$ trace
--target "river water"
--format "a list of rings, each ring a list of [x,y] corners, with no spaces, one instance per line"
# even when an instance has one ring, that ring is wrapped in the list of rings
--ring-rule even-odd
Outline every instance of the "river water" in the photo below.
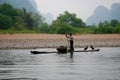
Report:
[[[0,80],[120,80],[120,47],[113,47],[111,48],[100,48],[100,51],[98,52],[80,52],[74,53],[73,57],[71,58],[69,53],[67,54],[59,55],[55,53],[51,54],[42,54],[34,55],[29,52],[32,50],[0,50]],[[37,50],[48,51],[54,51],[54,49],[39,49]]]

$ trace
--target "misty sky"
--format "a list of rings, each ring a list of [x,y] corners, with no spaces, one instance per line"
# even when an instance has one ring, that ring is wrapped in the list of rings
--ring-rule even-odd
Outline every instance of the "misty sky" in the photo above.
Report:
[[[84,21],[86,21],[88,17],[92,15],[96,7],[100,6],[101,5],[102,5],[110,9],[111,5],[114,3],[120,3],[120,0],[35,0],[37,4],[38,8],[39,11],[44,14],[49,13],[51,13],[53,16],[55,20],[58,15],[59,17],[59,14],[61,14],[65,11],[69,11],[71,13],[75,13],[77,16],[78,17],[82,19]]]

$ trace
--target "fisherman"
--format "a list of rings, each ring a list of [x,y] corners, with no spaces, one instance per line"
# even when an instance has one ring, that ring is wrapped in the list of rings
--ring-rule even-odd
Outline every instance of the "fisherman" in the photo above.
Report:
[[[74,44],[73,37],[71,33],[68,35],[66,33],[66,37],[69,39],[70,45],[70,51],[72,51],[73,53],[74,49],[73,44]]]

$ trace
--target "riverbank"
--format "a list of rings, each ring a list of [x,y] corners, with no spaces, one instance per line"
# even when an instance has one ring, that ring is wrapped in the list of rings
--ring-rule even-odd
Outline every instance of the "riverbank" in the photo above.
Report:
[[[0,34],[0,49],[28,49],[43,48],[52,48],[60,46],[67,46],[68,44],[68,42],[65,36],[66,35],[52,34]],[[120,47],[120,34],[83,34],[79,35],[73,35],[74,37],[74,46],[77,47],[85,47],[87,44],[88,46],[92,45],[96,47]]]

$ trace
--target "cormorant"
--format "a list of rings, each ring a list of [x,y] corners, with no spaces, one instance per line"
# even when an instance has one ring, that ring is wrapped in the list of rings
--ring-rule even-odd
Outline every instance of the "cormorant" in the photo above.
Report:
[[[90,48],[93,50],[94,50],[94,48],[91,44]]]
[[[88,49],[88,46],[87,46],[83,49],[86,50]]]

